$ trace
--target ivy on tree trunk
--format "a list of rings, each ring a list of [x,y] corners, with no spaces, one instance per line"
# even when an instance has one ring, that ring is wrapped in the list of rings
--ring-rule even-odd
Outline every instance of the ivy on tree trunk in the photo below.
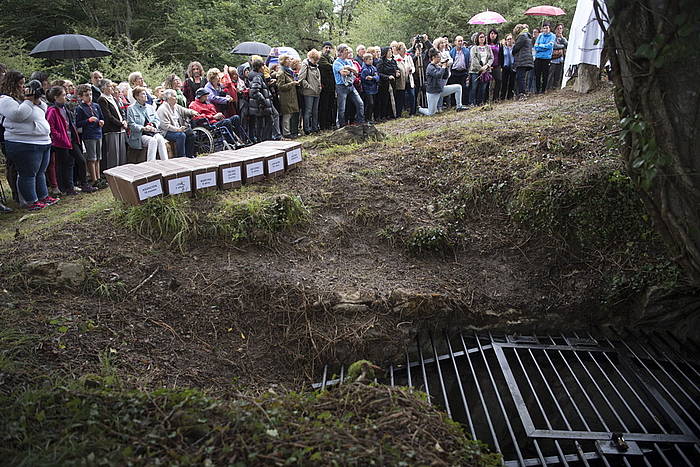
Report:
[[[607,0],[607,18],[597,9],[599,22],[607,26],[605,39],[613,71],[613,81],[615,85],[615,99],[621,118],[622,155],[658,230],[670,248],[675,259],[686,272],[691,284],[696,287],[700,286],[700,137],[700,49],[695,42],[700,32],[700,11],[693,0]],[[603,0],[596,0],[597,8]]]

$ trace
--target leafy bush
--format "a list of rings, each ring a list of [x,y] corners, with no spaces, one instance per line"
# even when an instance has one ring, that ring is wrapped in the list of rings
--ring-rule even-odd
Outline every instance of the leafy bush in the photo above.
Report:
[[[44,66],[43,61],[29,56],[30,49],[27,43],[22,39],[11,36],[0,37],[0,63],[4,64],[9,70],[16,70],[21,72],[28,77],[34,71],[40,70],[51,71]]]
[[[451,242],[445,230],[439,227],[419,227],[410,234],[407,242],[407,246],[410,252],[416,255],[426,253],[446,253],[452,246]]]
[[[309,212],[299,196],[279,195],[271,198],[255,197],[244,201],[226,205],[217,213],[212,216],[208,223],[213,232],[219,237],[226,238],[234,242],[243,240],[254,241],[269,241],[272,235],[285,229],[302,223],[307,219]]]

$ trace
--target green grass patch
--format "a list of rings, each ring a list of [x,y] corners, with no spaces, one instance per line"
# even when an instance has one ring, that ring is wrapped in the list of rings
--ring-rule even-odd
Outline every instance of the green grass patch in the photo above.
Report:
[[[584,249],[601,249],[633,239],[642,241],[651,240],[655,234],[649,222],[643,205],[629,177],[616,170],[611,170],[605,167],[589,167],[566,176],[560,174],[546,175],[527,182],[516,192],[510,204],[510,213],[514,221],[535,231],[564,239],[569,245]]]
[[[240,202],[225,202],[218,211],[209,216],[204,223],[203,230],[213,236],[236,242],[242,241],[269,242],[275,234],[287,229],[301,224],[307,221],[309,216],[309,210],[298,196],[280,195],[271,197],[255,196]]]
[[[282,194],[269,196],[249,193],[244,199],[225,199],[210,197],[204,200],[205,206],[183,197],[160,197],[151,199],[139,206],[122,208],[115,211],[115,217],[118,223],[134,231],[139,235],[153,242],[163,241],[182,250],[188,244],[194,241],[222,241],[234,243],[244,241],[260,243],[268,242],[278,233],[308,221],[309,210],[299,197]],[[102,284],[95,293],[103,296],[116,293],[111,284]]]
[[[84,379],[82,385],[75,381],[18,390],[8,395],[0,393],[0,456],[10,465],[308,465],[432,465],[501,466],[500,456],[488,453],[483,443],[469,440],[462,428],[427,403],[424,395],[407,389],[354,383],[323,392],[275,394],[271,392],[256,398],[244,396],[229,401],[212,398],[194,390],[163,389],[150,392],[126,391],[104,384],[104,379]]]
[[[152,241],[164,241],[182,248],[186,242],[192,239],[196,233],[195,215],[190,210],[190,200],[181,196],[173,196],[169,197],[160,197],[152,198],[141,205],[132,207],[123,206],[115,212],[116,220],[139,235]]]
[[[406,241],[406,245],[409,251],[414,255],[429,254],[444,254],[451,250],[453,245],[446,231],[440,227],[419,227],[411,232]]]
[[[17,208],[13,213],[3,215],[0,224],[0,243],[14,239],[17,231],[22,235],[28,236],[59,229],[64,225],[77,223],[85,219],[100,215],[106,209],[114,207],[115,203],[109,190],[100,190],[99,192],[63,198],[59,203],[37,212],[30,212]]]

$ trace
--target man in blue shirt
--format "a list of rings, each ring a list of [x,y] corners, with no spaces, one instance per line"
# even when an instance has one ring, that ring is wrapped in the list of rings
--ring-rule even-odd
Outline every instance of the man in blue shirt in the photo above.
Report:
[[[547,87],[550,63],[555,43],[556,43],[556,36],[550,30],[550,22],[545,22],[542,27],[541,31],[536,40],[534,47],[536,53],[534,66],[536,93],[544,93]]]
[[[335,80],[337,101],[337,124],[339,128],[345,126],[346,122],[345,114],[346,102],[349,97],[352,101],[356,110],[355,122],[360,123],[364,123],[364,107],[363,102],[353,84],[357,71],[351,60],[347,58],[350,50],[348,45],[344,44],[340,44],[337,48],[337,57],[333,64],[333,72]]]
[[[469,75],[468,71],[470,66],[470,47],[464,46],[464,40],[462,36],[455,36],[454,45],[449,52],[450,55],[453,61],[450,70],[450,72],[447,84],[459,84],[462,88],[462,94],[466,96],[468,95],[467,86]]]

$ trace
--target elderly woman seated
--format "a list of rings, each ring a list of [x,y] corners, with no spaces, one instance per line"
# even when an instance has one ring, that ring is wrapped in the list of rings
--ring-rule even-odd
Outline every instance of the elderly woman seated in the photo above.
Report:
[[[164,90],[164,102],[158,109],[156,113],[160,120],[159,129],[166,140],[176,143],[176,157],[186,157],[191,158],[195,157],[194,150],[194,134],[188,124],[187,117],[196,117],[200,115],[194,110],[185,108],[177,103],[177,94],[175,90],[171,89]]]
[[[137,86],[132,93],[135,102],[129,106],[127,113],[127,120],[130,133],[127,142],[131,148],[139,150],[147,147],[147,160],[151,161],[156,159],[156,154],[159,154],[161,160],[168,160],[168,155],[167,150],[166,141],[158,131],[160,125],[160,121],[154,109],[151,105],[147,105],[147,94],[145,88]]]

